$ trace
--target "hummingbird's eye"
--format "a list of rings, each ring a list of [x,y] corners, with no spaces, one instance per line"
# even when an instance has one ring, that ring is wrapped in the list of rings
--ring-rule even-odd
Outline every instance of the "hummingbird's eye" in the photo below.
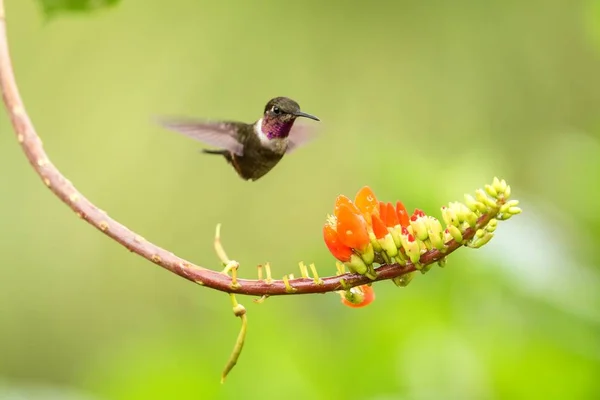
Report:
[[[280,108],[277,106],[273,106],[272,111],[275,114],[280,114],[281,112]]]

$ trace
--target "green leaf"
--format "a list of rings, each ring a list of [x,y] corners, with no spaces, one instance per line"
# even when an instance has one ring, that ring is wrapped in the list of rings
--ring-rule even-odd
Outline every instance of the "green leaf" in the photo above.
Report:
[[[90,11],[110,6],[116,5],[121,0],[38,0],[42,6],[45,13],[50,16],[60,12],[69,12],[76,11],[74,12]]]

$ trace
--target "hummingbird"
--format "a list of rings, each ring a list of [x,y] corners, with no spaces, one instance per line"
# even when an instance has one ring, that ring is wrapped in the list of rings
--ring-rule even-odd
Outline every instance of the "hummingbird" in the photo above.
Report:
[[[263,116],[252,124],[233,121],[163,120],[159,122],[163,127],[185,135],[209,145],[217,147],[217,149],[202,149],[203,153],[223,156],[227,162],[231,164],[241,178],[245,180],[255,181],[262,177],[278,164],[285,154],[290,153],[308,140],[310,136],[310,132],[305,125],[294,125],[296,118],[302,117],[320,121],[317,117],[301,111],[299,104],[295,101],[286,97],[277,97],[270,100],[265,106]]]

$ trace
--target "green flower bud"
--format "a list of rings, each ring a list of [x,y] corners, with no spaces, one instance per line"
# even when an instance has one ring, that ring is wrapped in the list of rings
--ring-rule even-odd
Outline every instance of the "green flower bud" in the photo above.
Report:
[[[374,259],[374,248],[371,243],[369,243],[366,248],[362,253],[361,251],[361,257],[367,265],[369,265],[373,263]]]
[[[496,191],[500,194],[504,194],[505,190],[506,190],[507,184],[505,180],[504,179],[500,180],[496,177],[494,177],[492,186],[493,186]]]
[[[466,214],[466,221],[470,227],[475,227],[477,223],[478,218],[477,216],[474,212],[470,212]]]
[[[452,208],[443,206],[441,210],[442,212],[442,216],[446,225],[451,226],[449,225],[458,226],[459,222],[455,212]]]
[[[514,207],[518,205],[520,201],[516,200],[512,200],[508,201],[500,207],[500,213],[506,213],[510,207]]]
[[[483,187],[485,187],[485,191],[488,192],[486,193],[495,198],[499,197],[498,196],[498,194],[496,190],[492,185],[487,184]]]
[[[426,224],[426,217],[416,217],[414,216],[410,218],[410,224],[413,229],[414,234],[416,238],[422,241],[426,240],[428,238],[428,234]]]
[[[428,235],[433,247],[439,250],[443,250],[445,248],[445,244],[443,240],[443,228],[440,222],[436,218],[432,217],[428,217],[427,220]]]
[[[488,232],[494,232],[496,229],[498,222],[498,220],[496,219],[491,219],[487,225],[485,229]]]
[[[484,235],[484,236],[480,238],[476,238],[470,243],[469,247],[475,248],[479,248],[483,246],[489,242],[492,238],[494,234],[489,232]]]
[[[393,257],[395,257],[398,253],[398,248],[395,243],[391,233],[386,234],[383,238],[379,239],[379,243],[381,244],[382,249],[386,252],[388,256]]]
[[[516,215],[521,213],[522,211],[522,209],[518,207],[511,207],[508,209],[508,213],[512,215]]]
[[[469,194],[465,194],[464,196],[466,205],[471,211],[475,212],[479,210],[479,208],[477,205],[477,203],[479,203],[474,197]]]
[[[414,277],[416,272],[412,270],[412,272],[407,273],[392,279],[394,283],[395,284],[400,287],[405,287],[411,282]]]
[[[356,273],[363,275],[366,274],[367,270],[367,266],[363,260],[362,258],[355,254],[352,254],[349,262],[344,263],[348,268],[351,272]]]
[[[372,231],[370,232],[369,233],[369,238],[374,251],[379,252],[383,251],[382,250],[381,246],[378,241],[376,237]]]
[[[462,234],[459,228],[453,225],[449,225],[448,227],[448,231],[449,231],[452,237],[456,242],[461,243],[462,243],[463,239]]]
[[[401,227],[402,226],[398,225],[397,226],[393,228],[389,228],[390,234],[391,234],[394,241],[396,247],[399,248],[401,245],[400,237]]]

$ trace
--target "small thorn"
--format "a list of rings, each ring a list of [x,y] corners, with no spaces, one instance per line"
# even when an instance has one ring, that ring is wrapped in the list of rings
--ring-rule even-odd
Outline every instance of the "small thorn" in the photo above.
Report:
[[[265,272],[266,272],[266,276],[265,283],[270,284],[274,283],[273,282],[272,276],[271,273],[270,263],[266,263],[264,266]]]
[[[290,283],[288,275],[284,275],[283,278],[283,280],[286,290],[287,293],[293,293],[297,291],[297,289],[293,288]]]
[[[313,279],[315,284],[319,285],[323,285],[324,283],[324,282],[319,276],[317,272],[316,267],[314,263],[311,263],[310,266],[311,271],[313,275]]]
[[[258,280],[263,280],[263,267],[262,265],[259,265],[257,266]]]
[[[309,278],[308,271],[308,270],[304,262],[300,262],[299,264],[299,268],[301,273],[302,278],[307,279]]]
[[[341,280],[340,278],[340,286],[345,290],[349,290],[351,288],[348,284],[346,280],[342,278]]]
[[[270,296],[266,295],[265,295],[261,296],[261,297],[257,299],[253,299],[253,302],[257,304],[261,304],[265,302],[264,301]]]
[[[346,273],[346,268],[344,264],[340,262],[336,262],[337,274],[338,276]]]

